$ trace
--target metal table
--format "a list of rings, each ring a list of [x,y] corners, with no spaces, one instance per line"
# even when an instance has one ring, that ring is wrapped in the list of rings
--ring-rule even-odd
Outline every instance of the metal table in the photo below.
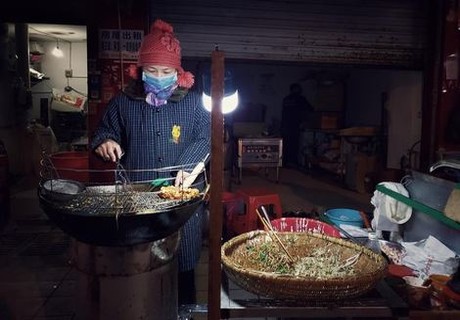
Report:
[[[221,310],[222,318],[276,317],[281,318],[301,318],[308,319],[331,318],[387,318],[391,319],[408,317],[409,308],[405,302],[389,287],[385,281],[381,281],[374,290],[365,296],[356,299],[343,301],[331,302],[297,301],[283,301],[260,297],[252,294],[240,288],[223,275],[221,298]]]
[[[323,319],[334,318],[353,319],[357,318],[368,319],[409,319],[409,306],[391,288],[384,280],[380,281],[374,290],[373,290],[366,295],[355,299],[331,302],[299,301],[285,301],[261,297],[248,292],[238,286],[226,277],[225,273],[222,274],[221,299],[221,319],[265,317],[284,319],[298,318],[307,319]],[[190,319],[192,314],[200,314],[207,313],[207,305],[189,305],[182,306],[181,319]]]

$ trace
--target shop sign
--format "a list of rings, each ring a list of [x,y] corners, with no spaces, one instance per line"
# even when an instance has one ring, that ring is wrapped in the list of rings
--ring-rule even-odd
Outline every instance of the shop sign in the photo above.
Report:
[[[137,60],[138,56],[138,52],[144,35],[144,30],[131,30],[109,29],[99,29],[99,59],[124,59]]]

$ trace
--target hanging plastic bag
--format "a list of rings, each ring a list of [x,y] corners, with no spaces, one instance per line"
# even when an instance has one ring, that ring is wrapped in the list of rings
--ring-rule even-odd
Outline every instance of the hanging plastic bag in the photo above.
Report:
[[[374,213],[374,218],[372,222],[373,228],[377,230],[395,231],[399,231],[399,225],[407,222],[411,218],[412,212],[412,208],[409,206],[377,190],[376,189],[370,203],[375,206]],[[409,194],[405,187],[400,183],[390,182],[382,182],[378,184],[398,193],[408,198]]]

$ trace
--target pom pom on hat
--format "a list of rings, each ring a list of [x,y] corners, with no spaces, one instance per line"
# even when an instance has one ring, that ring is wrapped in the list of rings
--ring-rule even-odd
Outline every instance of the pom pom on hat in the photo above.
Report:
[[[137,67],[137,66],[133,64],[128,67],[128,73],[129,77],[133,78],[131,79],[136,79],[138,78]]]
[[[185,88],[190,88],[194,82],[192,74],[183,70],[181,66],[181,49],[179,40],[175,37],[173,28],[169,23],[157,18],[151,27],[150,33],[145,36],[140,47],[139,51],[138,66],[152,65],[156,65],[174,68],[178,71],[178,85]]]
[[[153,33],[155,29],[158,29],[164,32],[169,33],[173,33],[173,27],[168,23],[160,19],[157,19],[151,27],[151,32]]]
[[[185,88],[189,88],[193,86],[194,82],[194,76],[192,73],[188,72],[179,72],[178,75],[177,83],[179,87]]]

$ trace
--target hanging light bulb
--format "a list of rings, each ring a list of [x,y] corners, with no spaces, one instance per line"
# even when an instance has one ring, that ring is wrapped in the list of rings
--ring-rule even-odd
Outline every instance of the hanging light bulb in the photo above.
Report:
[[[63,52],[59,47],[59,39],[57,39],[57,43],[56,47],[52,50],[52,54],[56,57],[58,58],[62,58],[64,56]]]
[[[237,89],[235,92],[227,96],[224,96],[222,100],[222,112],[223,114],[227,114],[233,112],[237,107],[239,102],[238,91]],[[210,112],[212,109],[212,101],[210,96],[203,92],[202,95],[202,101],[204,106],[206,110]]]
[[[222,110],[222,114],[228,114],[235,111],[238,106],[239,102],[239,98],[238,91],[234,83],[233,76],[230,71],[226,70],[224,76],[224,95],[221,102]],[[203,88],[202,99],[203,105],[207,111],[211,112],[212,106],[212,102],[210,94],[211,88],[211,79],[210,72],[205,72],[203,75]]]

